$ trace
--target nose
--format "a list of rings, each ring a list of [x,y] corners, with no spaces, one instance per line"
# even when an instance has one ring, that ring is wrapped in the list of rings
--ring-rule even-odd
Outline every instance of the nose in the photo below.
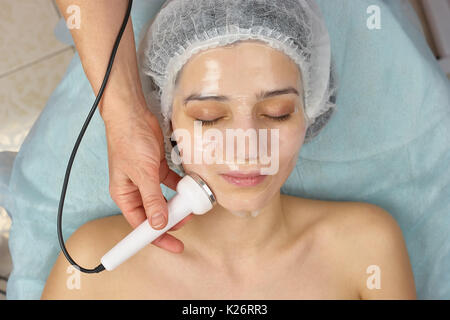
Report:
[[[227,129],[226,136],[226,152],[233,152],[235,162],[239,164],[243,164],[248,162],[252,163],[256,163],[258,159],[259,130],[258,121],[252,115],[239,116],[233,124],[232,128]]]

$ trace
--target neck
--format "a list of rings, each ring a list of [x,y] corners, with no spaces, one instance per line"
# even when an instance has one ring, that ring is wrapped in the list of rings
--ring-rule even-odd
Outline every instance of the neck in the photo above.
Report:
[[[212,210],[205,214],[200,216],[195,216],[185,227],[191,241],[189,245],[195,247],[200,254],[221,261],[241,261],[244,257],[249,258],[254,257],[262,253],[266,253],[270,252],[272,248],[278,248],[283,244],[287,244],[288,228],[286,213],[282,205],[280,193],[278,192],[269,202],[267,205],[256,212],[232,212],[219,205],[215,206]]]

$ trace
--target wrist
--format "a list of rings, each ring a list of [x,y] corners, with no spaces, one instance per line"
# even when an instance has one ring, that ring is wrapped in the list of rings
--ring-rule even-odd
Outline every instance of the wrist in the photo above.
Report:
[[[133,56],[121,55],[128,53],[119,51],[107,84],[102,98],[98,106],[100,114],[104,120],[107,118],[113,118],[116,113],[119,117],[136,110],[136,108],[146,108],[146,104],[139,76],[136,58],[136,54],[133,50]]]
[[[142,92],[137,91],[133,90],[109,90],[109,92],[105,92],[98,106],[99,112],[104,122],[122,118],[127,115],[133,114],[144,109],[147,109],[146,102]]]

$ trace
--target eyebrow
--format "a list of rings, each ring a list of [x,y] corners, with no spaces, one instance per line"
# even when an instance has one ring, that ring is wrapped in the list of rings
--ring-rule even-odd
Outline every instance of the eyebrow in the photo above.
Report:
[[[299,95],[298,91],[294,88],[292,87],[288,87],[288,88],[270,91],[262,91],[256,95],[257,101],[262,100],[271,97],[281,95],[294,93],[293,94]],[[197,101],[212,100],[221,102],[225,101],[229,101],[231,99],[227,96],[221,95],[215,95],[203,96],[197,93],[195,93],[190,95],[185,99],[184,100],[184,105],[185,105],[190,101]]]

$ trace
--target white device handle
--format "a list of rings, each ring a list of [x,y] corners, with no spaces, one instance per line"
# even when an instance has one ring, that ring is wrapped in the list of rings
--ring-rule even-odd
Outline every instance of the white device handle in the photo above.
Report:
[[[203,214],[210,210],[215,203],[215,198],[209,188],[197,175],[191,174],[184,177],[180,180],[177,186],[177,194],[170,199],[167,204],[168,208],[168,221],[166,227],[157,231],[151,227],[148,220],[145,221],[123,239],[102,257],[101,262],[107,271],[111,271],[135,254],[144,247],[149,244],[187,216],[192,212],[196,214]]]
[[[143,222],[134,230],[123,239],[107,253],[102,257],[101,262],[107,271],[111,271],[126,260],[135,254],[144,247],[149,244],[191,213],[191,209],[185,205],[186,202],[182,200],[182,195],[178,194],[168,201],[168,209],[169,213],[167,226],[165,228],[158,230],[153,229],[150,225],[148,219]]]

